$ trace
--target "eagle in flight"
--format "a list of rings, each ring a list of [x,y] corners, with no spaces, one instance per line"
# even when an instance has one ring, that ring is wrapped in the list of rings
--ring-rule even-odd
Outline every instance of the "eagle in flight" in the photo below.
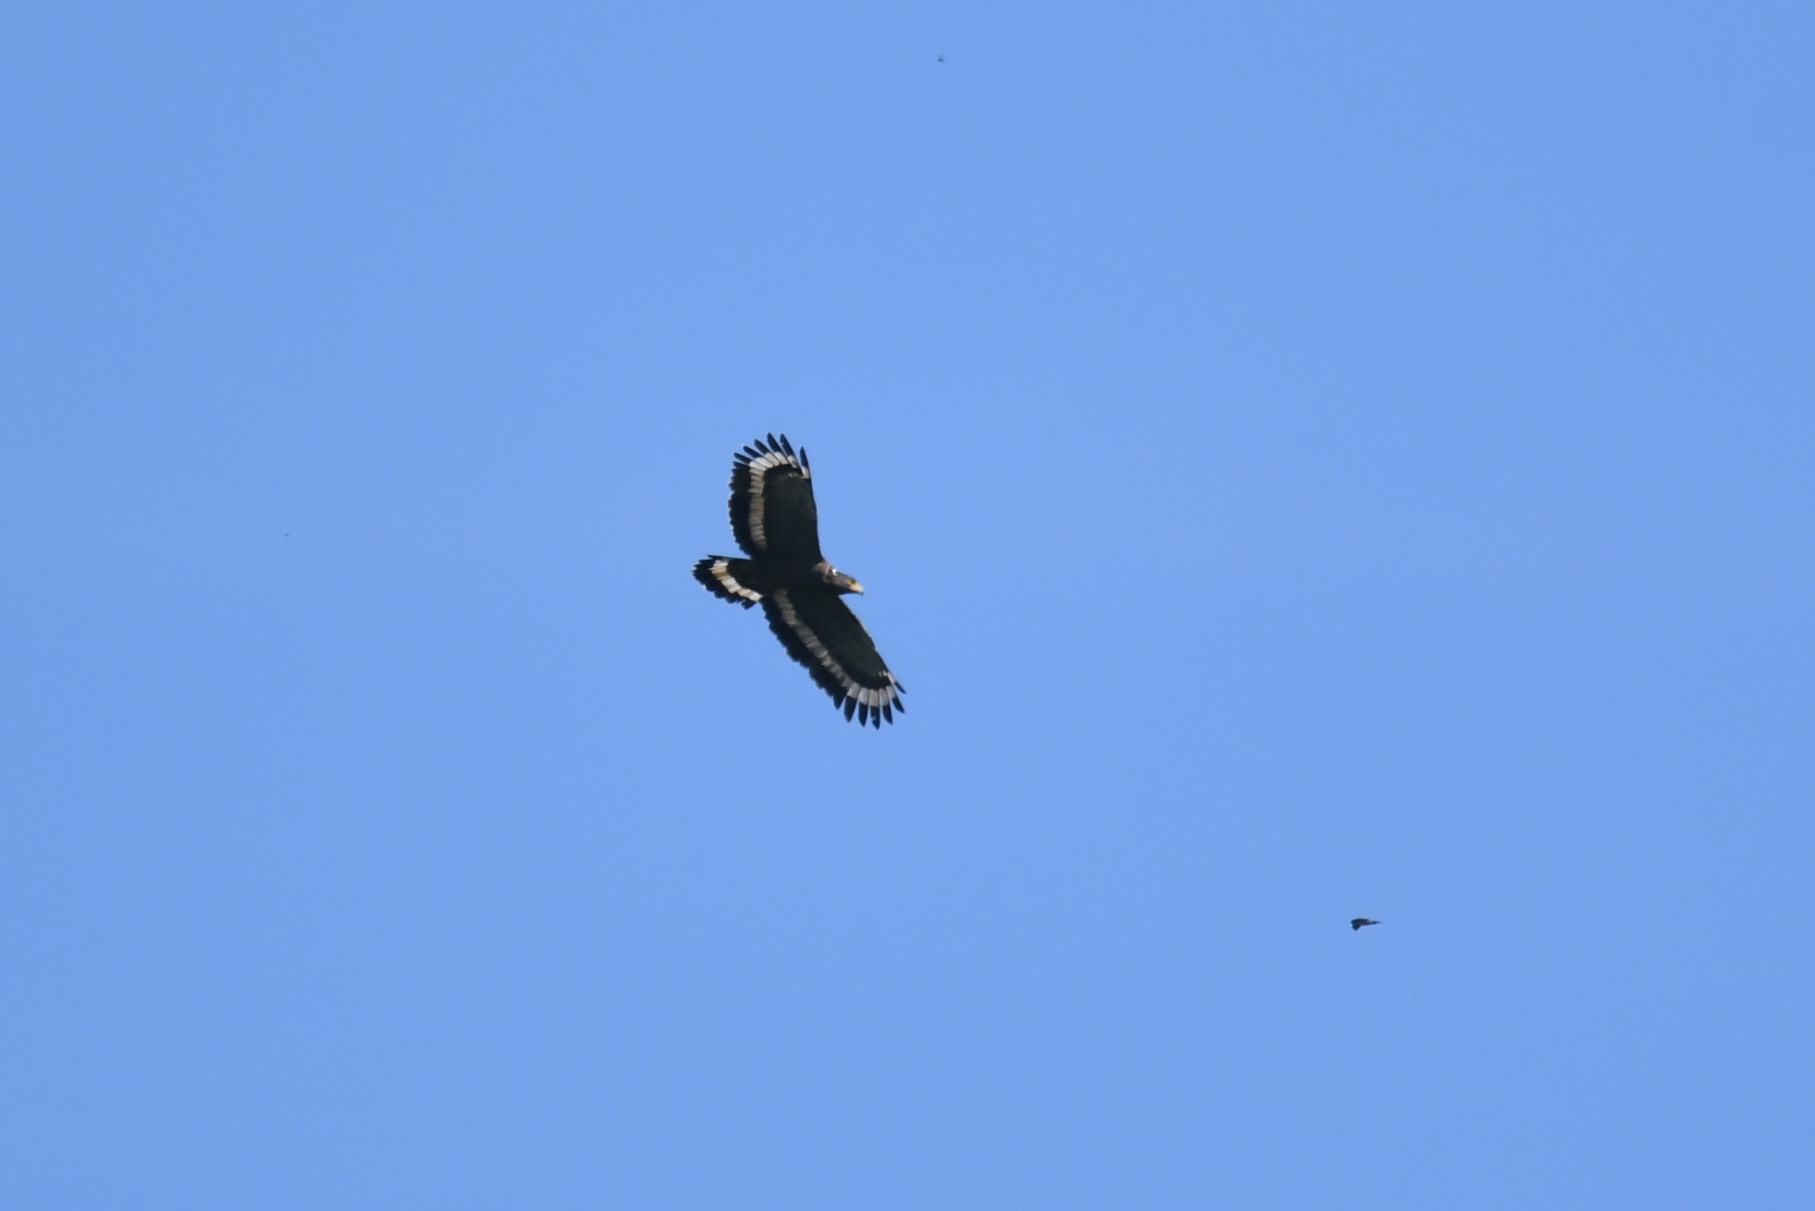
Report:
[[[879,727],[904,708],[899,696],[904,688],[887,667],[860,621],[840,599],[842,594],[864,592],[857,580],[833,567],[820,551],[811,473],[804,448],[796,451],[785,437],[770,435],[735,453],[730,485],[729,513],[735,541],[749,558],[709,556],[695,563],[692,575],[713,595],[748,608],[761,604],[771,629],[794,660],[803,665],[847,717]]]

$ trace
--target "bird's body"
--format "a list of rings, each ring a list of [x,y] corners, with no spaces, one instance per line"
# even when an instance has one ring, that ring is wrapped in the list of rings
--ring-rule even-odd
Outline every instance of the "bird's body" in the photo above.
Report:
[[[859,620],[840,599],[841,594],[864,591],[855,579],[837,570],[820,553],[811,473],[804,448],[797,453],[786,438],[770,435],[734,455],[729,508],[734,537],[748,558],[709,556],[695,563],[692,575],[713,595],[749,608],[761,604],[771,628],[794,659],[803,665],[846,715],[877,726],[904,708],[899,696],[903,688],[888,669]]]
[[[1359,917],[1351,920],[1350,922],[1352,930],[1358,932],[1362,927],[1380,924],[1379,921],[1363,917]]]

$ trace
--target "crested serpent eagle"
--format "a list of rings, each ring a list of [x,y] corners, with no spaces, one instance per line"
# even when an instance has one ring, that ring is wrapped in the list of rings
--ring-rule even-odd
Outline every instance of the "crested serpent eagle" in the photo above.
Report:
[[[711,555],[695,563],[692,575],[713,595],[748,608],[761,604],[772,630],[793,659],[804,666],[847,717],[878,727],[904,708],[900,698],[903,687],[888,668],[859,620],[841,600],[841,594],[864,592],[858,581],[833,567],[820,551],[811,472],[804,448],[796,452],[786,438],[767,435],[734,455],[729,509],[734,538],[749,559]]]

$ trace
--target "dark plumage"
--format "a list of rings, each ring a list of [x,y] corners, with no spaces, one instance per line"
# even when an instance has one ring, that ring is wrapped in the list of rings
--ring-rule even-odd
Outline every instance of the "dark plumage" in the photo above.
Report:
[[[1362,917],[1351,919],[1350,923],[1353,931],[1358,931],[1365,926],[1378,925],[1379,921]]]
[[[729,509],[734,538],[749,559],[711,555],[694,564],[693,575],[713,595],[749,608],[761,604],[772,630],[794,660],[803,665],[846,715],[877,727],[904,709],[900,696],[903,688],[883,661],[861,623],[840,598],[841,594],[864,591],[858,581],[834,568],[820,552],[811,473],[804,449],[796,452],[787,439],[768,435],[734,455]]]

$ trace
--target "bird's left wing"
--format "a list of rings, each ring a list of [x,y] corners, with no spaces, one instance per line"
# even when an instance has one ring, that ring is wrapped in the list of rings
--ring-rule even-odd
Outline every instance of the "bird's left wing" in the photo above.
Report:
[[[891,673],[859,620],[835,593],[814,585],[796,585],[772,590],[761,602],[771,628],[795,660],[807,668],[815,681],[832,696],[835,704],[843,707],[847,720],[856,712],[860,722],[878,727],[904,708],[899,696],[903,688]]]

